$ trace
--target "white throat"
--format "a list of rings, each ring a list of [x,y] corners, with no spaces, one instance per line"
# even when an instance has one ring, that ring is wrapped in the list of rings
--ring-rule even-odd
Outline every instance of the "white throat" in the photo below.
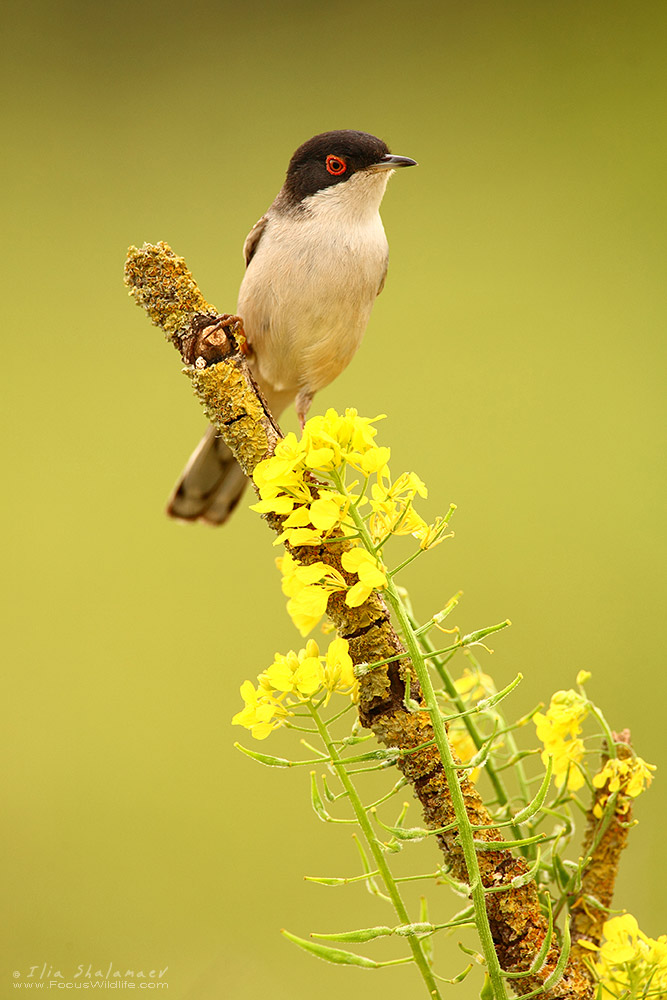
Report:
[[[309,214],[317,215],[318,219],[328,218],[332,221],[341,222],[345,221],[358,224],[377,215],[389,178],[394,170],[379,170],[377,171],[360,171],[354,174],[346,181],[321,190],[303,199],[302,206]]]

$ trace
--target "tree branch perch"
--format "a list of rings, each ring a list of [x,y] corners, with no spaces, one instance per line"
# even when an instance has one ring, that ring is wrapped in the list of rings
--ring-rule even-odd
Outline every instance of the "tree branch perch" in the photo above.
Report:
[[[272,453],[281,434],[251,374],[244,356],[244,337],[240,317],[219,313],[205,300],[184,263],[165,243],[129,249],[124,278],[131,294],[177,348],[186,365],[184,370],[209,420],[224,439],[250,478],[256,465]],[[347,639],[354,664],[365,664],[400,656],[398,660],[367,672],[360,680],[359,720],[372,731],[384,746],[410,751],[434,738],[427,711],[408,711],[405,706],[406,683],[415,702],[421,699],[411,662],[392,624],[387,605],[380,593],[374,592],[360,608],[349,607],[340,593],[331,594],[326,611],[340,636]],[[500,848],[478,852],[484,888],[495,890],[486,896],[488,917],[502,970],[529,975],[509,982],[519,996],[541,988],[558,963],[560,951],[554,935],[544,966],[536,972],[529,971],[549,928],[540,910],[537,887],[529,878],[526,860]],[[422,806],[426,823],[433,829],[452,823],[454,815],[450,794],[436,747],[429,747],[402,757],[397,765],[409,781]],[[595,990],[587,968],[573,949],[559,982],[541,995],[547,1000],[593,1000]],[[471,823],[484,827],[475,837],[490,842],[503,840],[474,785],[462,776],[461,786]],[[305,546],[292,551],[297,560],[305,564],[320,560],[353,582],[340,563],[345,541],[321,546]],[[437,836],[445,859],[456,880],[468,883],[468,873],[456,830]],[[272,513],[264,516],[273,531],[282,531],[282,518]]]

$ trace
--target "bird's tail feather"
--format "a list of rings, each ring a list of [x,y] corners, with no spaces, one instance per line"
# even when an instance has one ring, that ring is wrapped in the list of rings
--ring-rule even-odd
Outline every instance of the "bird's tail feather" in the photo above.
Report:
[[[169,499],[166,510],[168,516],[187,521],[201,521],[214,525],[222,524],[227,520],[238,503],[247,483],[247,478],[226,444],[213,427],[209,427],[187,464]]]

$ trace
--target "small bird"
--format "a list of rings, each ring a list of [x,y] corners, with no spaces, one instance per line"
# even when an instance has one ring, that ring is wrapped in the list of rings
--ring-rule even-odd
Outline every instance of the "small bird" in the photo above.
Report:
[[[237,313],[243,320],[249,347],[248,364],[275,418],[293,401],[302,428],[315,393],[333,381],[346,367],[360,345],[376,297],[383,288],[388,264],[388,246],[379,210],[389,177],[396,168],[416,165],[416,160],[390,153],[384,141],[361,131],[339,130],[316,135],[298,148],[291,158],[284,184],[271,206],[250,231],[243,247],[246,269],[239,291]],[[175,518],[221,525],[226,521],[241,497],[247,479],[222,438],[210,426],[186,467],[169,500],[166,513]]]

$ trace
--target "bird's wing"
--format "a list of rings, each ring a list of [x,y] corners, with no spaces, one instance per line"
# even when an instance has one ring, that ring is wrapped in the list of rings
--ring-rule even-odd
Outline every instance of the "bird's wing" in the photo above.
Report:
[[[264,214],[252,228],[247,236],[244,244],[243,251],[246,267],[248,266],[257,249],[259,242],[267,224],[268,216]]]

